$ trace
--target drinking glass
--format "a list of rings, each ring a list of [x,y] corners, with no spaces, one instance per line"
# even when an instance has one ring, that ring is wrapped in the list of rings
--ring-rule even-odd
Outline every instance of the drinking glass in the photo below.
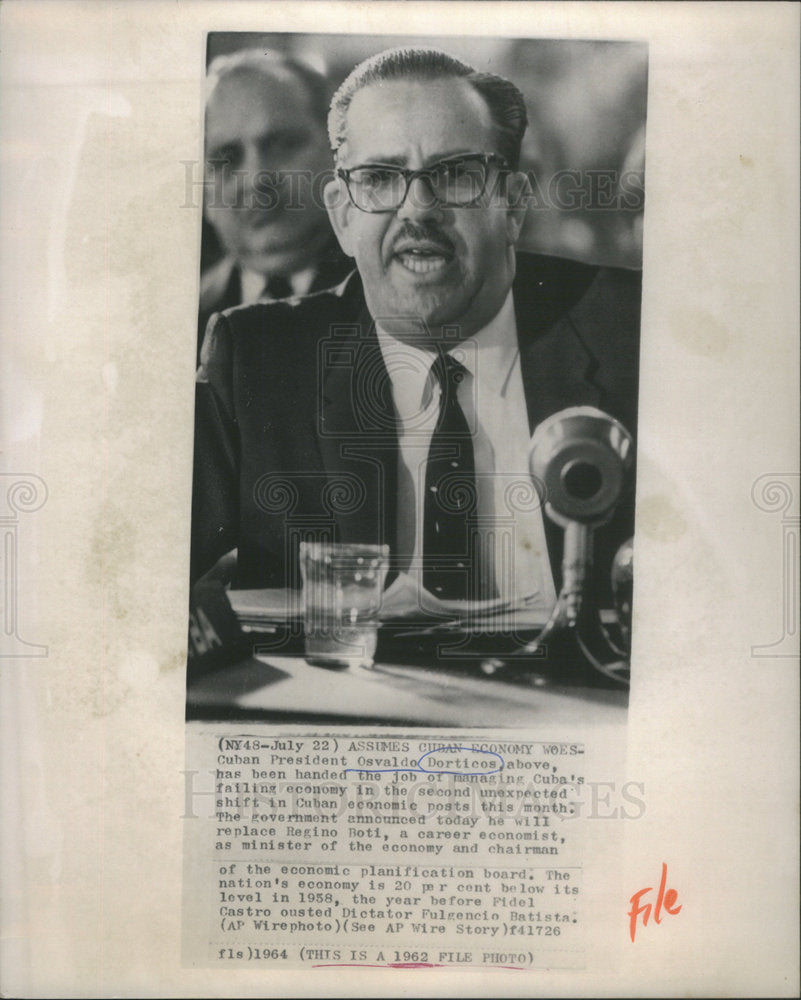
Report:
[[[300,563],[303,583],[305,654],[308,663],[331,667],[372,666],[375,654],[383,588],[389,560],[389,546],[379,545],[324,542],[300,542]]]

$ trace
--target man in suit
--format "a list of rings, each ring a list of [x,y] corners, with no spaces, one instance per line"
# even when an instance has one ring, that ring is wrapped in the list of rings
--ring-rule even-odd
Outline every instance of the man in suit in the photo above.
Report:
[[[222,557],[237,587],[299,586],[297,541],[310,536],[389,544],[395,569],[412,572],[427,590],[445,596],[530,596],[546,615],[559,587],[559,533],[545,522],[527,470],[530,435],[542,420],[568,405],[596,405],[635,431],[638,359],[639,283],[637,274],[515,252],[526,208],[527,178],[516,170],[526,119],[524,100],[513,84],[430,50],[390,50],[356,67],[334,97],[328,123],[338,176],[325,190],[329,216],[343,250],[356,261],[357,271],[337,288],[308,298],[231,310],[211,324],[198,380],[193,572],[198,577]],[[603,563],[633,528],[633,507],[624,503],[606,532]]]
[[[216,58],[209,68],[206,105],[205,219],[213,228],[226,255],[204,273],[200,282],[199,347],[210,315],[243,303],[303,294],[337,284],[351,268],[332,232],[322,198],[322,182],[332,173],[326,131],[329,90],[324,76],[300,61],[273,51],[247,50]]]

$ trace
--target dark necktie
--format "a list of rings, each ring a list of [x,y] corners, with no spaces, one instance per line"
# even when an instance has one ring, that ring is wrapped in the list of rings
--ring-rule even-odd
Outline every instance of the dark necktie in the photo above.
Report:
[[[289,297],[293,295],[293,290],[287,277],[282,275],[273,275],[267,281],[264,292],[272,299],[281,299]]]
[[[423,526],[423,586],[439,598],[461,599],[477,598],[479,589],[478,538],[475,524],[477,501],[472,435],[457,396],[457,391],[466,374],[466,369],[449,355],[439,353],[430,370],[441,387],[440,409],[436,427],[431,439],[426,469]]]

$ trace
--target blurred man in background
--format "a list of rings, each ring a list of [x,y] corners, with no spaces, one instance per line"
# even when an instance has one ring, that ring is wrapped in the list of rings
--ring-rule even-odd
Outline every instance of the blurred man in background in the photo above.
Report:
[[[329,93],[326,78],[306,64],[273,51],[247,50],[216,58],[209,68],[205,128],[205,217],[215,231],[224,252],[223,258],[202,274],[199,316],[199,348],[211,314],[240,304],[305,294],[337,284],[352,269],[333,236],[320,192],[333,173],[326,129]]]

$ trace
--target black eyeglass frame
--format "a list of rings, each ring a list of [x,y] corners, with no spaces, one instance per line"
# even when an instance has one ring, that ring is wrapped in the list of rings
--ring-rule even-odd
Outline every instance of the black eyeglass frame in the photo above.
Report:
[[[437,198],[429,180],[429,189],[437,204],[446,207],[469,207],[476,204],[485,194],[489,177],[488,169],[491,164],[497,164],[503,173],[510,170],[507,160],[498,154],[490,153],[466,153],[444,158],[426,167],[415,170],[401,167],[395,164],[372,162],[349,168],[338,167],[336,173],[345,183],[351,203],[360,211],[370,214],[383,214],[396,211],[405,203],[412,182],[415,178],[430,175],[442,165],[455,164],[466,161],[480,161],[485,169],[485,174],[480,192],[471,200],[464,202],[455,202],[443,201]],[[404,178],[405,186],[403,196],[393,208],[366,208],[359,204],[352,193],[350,175],[357,170],[368,170],[372,168],[389,170]]]

